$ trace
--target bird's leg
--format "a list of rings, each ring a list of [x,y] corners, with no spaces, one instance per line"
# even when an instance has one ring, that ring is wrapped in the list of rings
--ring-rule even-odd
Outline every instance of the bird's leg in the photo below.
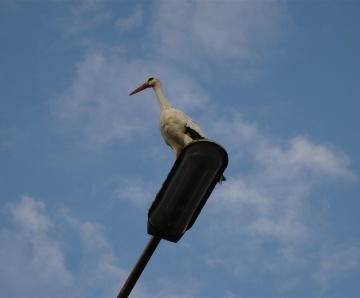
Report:
[[[173,149],[174,153],[176,157],[176,160],[180,155],[181,151],[177,150],[178,149]]]

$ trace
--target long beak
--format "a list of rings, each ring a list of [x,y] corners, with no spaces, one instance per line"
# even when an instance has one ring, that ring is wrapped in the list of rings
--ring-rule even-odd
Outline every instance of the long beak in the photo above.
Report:
[[[130,96],[143,90],[150,87],[150,86],[147,82],[143,84],[129,94],[129,96]]]

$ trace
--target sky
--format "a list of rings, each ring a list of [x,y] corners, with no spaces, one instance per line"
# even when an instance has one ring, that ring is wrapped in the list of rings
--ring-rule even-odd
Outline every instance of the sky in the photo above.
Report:
[[[0,2],[0,256],[0,297],[116,297],[149,239],[146,229],[148,209],[175,161],[173,151],[164,143],[158,128],[159,107],[154,93],[150,88],[129,98],[129,93],[154,74],[162,80],[164,94],[171,103],[195,119],[209,138],[221,144],[228,152],[229,164],[225,172],[227,181],[216,187],[194,225],[176,244],[165,240],[161,242],[132,292],[133,297],[360,297],[360,203],[359,199],[360,147],[358,132],[360,125],[360,38],[360,1],[144,1],[4,1]]]

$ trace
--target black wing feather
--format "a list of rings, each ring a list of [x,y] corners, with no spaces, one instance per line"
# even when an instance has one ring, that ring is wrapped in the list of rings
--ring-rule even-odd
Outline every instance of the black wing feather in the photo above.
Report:
[[[206,139],[202,136],[196,131],[190,127],[189,126],[185,126],[185,133],[190,136],[193,140]]]

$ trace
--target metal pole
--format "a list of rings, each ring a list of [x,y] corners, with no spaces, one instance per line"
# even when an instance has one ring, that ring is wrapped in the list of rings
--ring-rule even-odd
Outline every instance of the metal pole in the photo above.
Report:
[[[156,237],[152,236],[149,241],[143,252],[123,286],[117,297],[118,298],[127,298],[131,292],[136,283],[147,264],[158,245],[161,239],[161,238]]]

